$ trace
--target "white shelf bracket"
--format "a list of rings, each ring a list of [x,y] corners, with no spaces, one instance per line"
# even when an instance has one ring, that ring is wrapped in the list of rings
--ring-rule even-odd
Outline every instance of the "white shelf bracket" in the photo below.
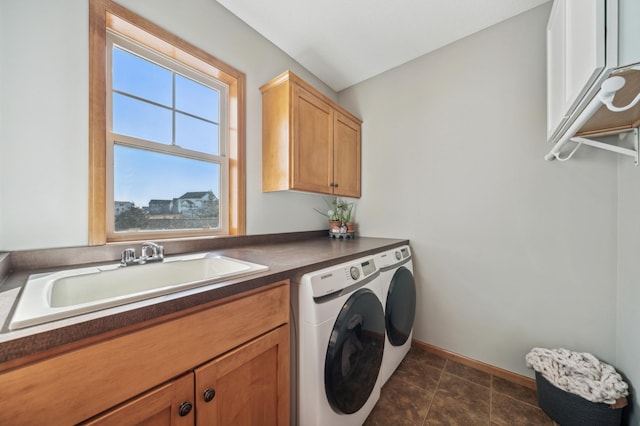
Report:
[[[634,107],[640,100],[640,93],[627,105],[623,107],[615,107],[612,103],[616,92],[622,88],[625,83],[625,79],[619,76],[609,78],[602,83],[600,91],[598,92],[548,154],[544,158],[548,161],[555,159],[562,161],[566,161],[570,159],[580,146],[587,145],[597,148],[606,150],[633,157],[636,167],[638,163],[639,140],[638,137],[639,129],[637,128],[595,134],[588,137],[576,137],[575,135],[600,107],[604,104],[610,111],[617,112],[625,111]],[[628,133],[633,132],[633,149],[624,148],[592,139],[617,134]],[[569,154],[564,157],[560,157],[560,152],[564,145],[570,141],[578,144]]]
[[[557,158],[562,161],[570,158],[573,154],[582,144],[632,157],[636,166],[639,164],[639,154],[638,150],[639,146],[639,129],[637,128],[632,129],[619,132],[612,132],[591,136],[591,138],[581,137],[574,137],[569,140],[578,144],[578,146],[571,152],[567,158],[563,159]],[[632,133],[633,141],[633,149],[626,148],[592,139],[594,137],[599,137],[606,136],[617,133],[619,133],[621,137],[623,133]]]

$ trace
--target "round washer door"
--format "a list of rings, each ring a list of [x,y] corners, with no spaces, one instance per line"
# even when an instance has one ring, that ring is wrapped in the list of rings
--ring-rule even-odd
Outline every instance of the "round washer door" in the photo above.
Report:
[[[416,304],[416,291],[414,277],[410,270],[404,267],[401,267],[397,269],[392,278],[387,295],[385,315],[385,323],[387,335],[390,342],[393,346],[400,346],[404,344],[409,337],[414,324]]]
[[[360,289],[350,296],[341,310],[335,323],[330,337],[325,360],[325,391],[331,406],[337,413],[351,414],[359,410],[367,401],[376,383],[382,361],[384,344],[384,312],[378,297],[370,289]]]

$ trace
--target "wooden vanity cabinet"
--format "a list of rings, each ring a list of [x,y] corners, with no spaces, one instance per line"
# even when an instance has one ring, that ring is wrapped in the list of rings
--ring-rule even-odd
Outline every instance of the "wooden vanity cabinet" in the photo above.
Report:
[[[207,425],[212,426],[239,425],[284,426],[288,424],[288,417],[281,414],[289,410],[288,399],[288,377],[285,373],[289,368],[284,356],[289,341],[288,326],[281,327],[197,368],[192,372],[141,395],[83,424],[87,426],[99,426],[144,425],[165,426]]]
[[[289,424],[289,357],[289,282],[283,281],[250,292],[245,296],[222,300],[209,307],[96,343],[84,346],[0,373],[0,424],[22,425],[57,424],[116,425],[273,425],[284,426]]]
[[[261,87],[263,106],[263,191],[295,190],[358,198],[361,194],[360,184],[361,154],[361,120],[351,114],[290,71],[287,71]]]

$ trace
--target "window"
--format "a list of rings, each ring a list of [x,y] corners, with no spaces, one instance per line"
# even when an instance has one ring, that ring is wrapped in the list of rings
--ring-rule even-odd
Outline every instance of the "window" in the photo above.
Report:
[[[90,61],[91,84],[90,93],[90,244],[119,241],[244,233],[244,98],[244,75],[200,50],[109,0],[91,0]]]
[[[226,185],[228,140],[227,127],[219,125],[227,121],[228,87],[213,78],[197,73],[115,33],[109,32],[107,36],[107,162],[114,165],[107,170],[107,217],[108,229],[116,233],[185,230],[206,230],[227,234],[228,222],[225,208],[228,204],[228,189]],[[129,209],[114,209],[123,203],[130,203]]]

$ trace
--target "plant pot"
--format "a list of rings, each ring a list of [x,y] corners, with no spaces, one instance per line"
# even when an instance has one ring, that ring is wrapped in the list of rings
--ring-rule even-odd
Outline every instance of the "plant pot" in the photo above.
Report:
[[[351,233],[355,232],[355,224],[352,222],[346,222],[347,232]]]
[[[329,221],[329,232],[340,232],[341,222],[342,221]]]

